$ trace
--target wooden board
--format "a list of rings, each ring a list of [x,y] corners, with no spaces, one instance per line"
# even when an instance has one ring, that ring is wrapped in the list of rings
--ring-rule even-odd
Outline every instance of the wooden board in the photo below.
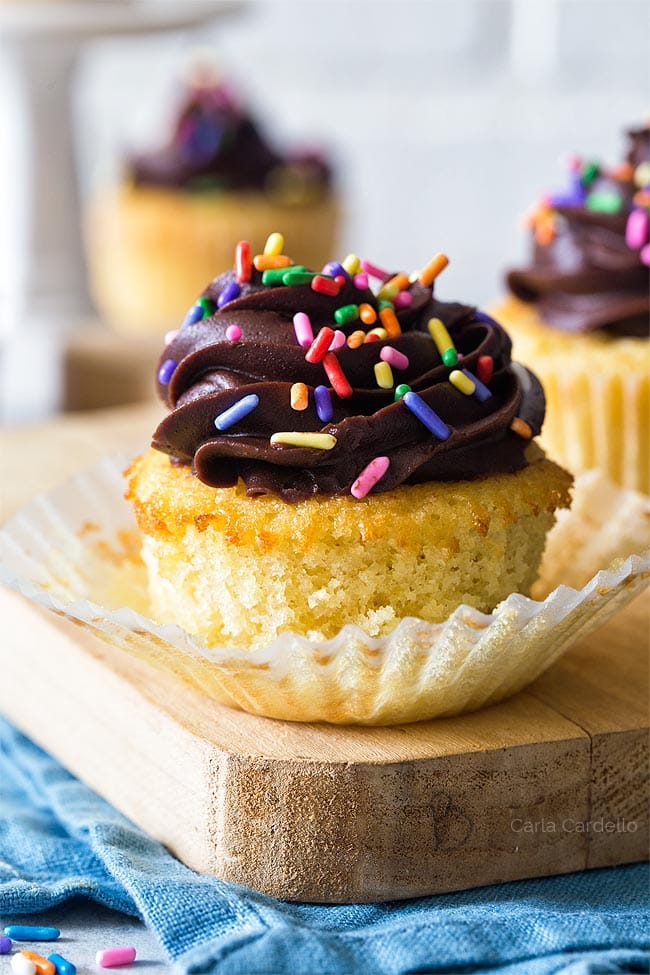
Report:
[[[647,785],[648,749],[648,600],[646,594],[604,628],[581,643],[527,691],[502,704],[471,715],[389,729],[342,728],[271,721],[220,707],[176,678],[136,661],[85,631],[0,588],[3,636],[0,642],[0,708],[32,738],[195,869],[285,898],[332,902],[401,898],[644,859],[648,850]],[[45,443],[83,443],[84,462],[152,421],[149,413],[122,413],[109,417],[61,422],[53,429],[25,431],[10,442],[27,471]],[[5,511],[16,506],[16,488],[12,488]],[[69,450],[59,464],[73,466]]]

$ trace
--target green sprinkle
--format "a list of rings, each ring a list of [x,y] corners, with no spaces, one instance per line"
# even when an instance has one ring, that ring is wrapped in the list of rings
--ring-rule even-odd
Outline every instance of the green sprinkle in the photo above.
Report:
[[[599,172],[599,163],[591,161],[584,164],[581,173],[581,179],[583,183],[589,184],[595,179]]]
[[[458,356],[456,351],[454,348],[450,347],[443,352],[441,357],[442,361],[445,366],[450,367],[455,366],[458,362]]]
[[[356,304],[350,304],[348,305],[342,306],[334,311],[334,317],[336,322],[341,325],[344,325],[356,320],[359,318],[359,306]]]
[[[615,214],[621,211],[623,203],[621,197],[617,193],[609,191],[590,192],[585,201],[585,207],[594,212],[609,214]]]
[[[308,285],[316,275],[315,273],[302,269],[291,268],[291,270],[284,272],[282,279],[282,283],[287,286]]]
[[[396,402],[400,400],[405,394],[411,391],[411,387],[407,384],[399,384],[395,390],[394,398]]]
[[[382,299],[378,301],[378,306],[379,312],[387,308],[393,309],[394,305],[392,301]]]
[[[202,319],[206,318],[213,314],[215,310],[215,306],[213,302],[209,299],[205,297],[201,297],[198,301],[199,306],[203,309],[203,314]]]
[[[283,284],[283,278],[288,269],[286,268],[274,269],[268,269],[262,272],[262,284],[265,285],[275,286]]]

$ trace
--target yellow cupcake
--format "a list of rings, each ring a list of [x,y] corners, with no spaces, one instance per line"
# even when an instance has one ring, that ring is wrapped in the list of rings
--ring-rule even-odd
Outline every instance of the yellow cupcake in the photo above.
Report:
[[[142,555],[147,565],[152,609],[159,622],[176,623],[213,646],[228,645],[250,648],[266,645],[286,629],[318,640],[332,637],[347,623],[358,624],[370,637],[388,633],[406,616],[441,622],[463,602],[487,613],[512,592],[527,593],[534,582],[555,509],[568,506],[569,475],[532,446],[529,465],[521,470],[468,481],[406,485],[365,498],[317,496],[291,505],[271,495],[248,498],[242,485],[215,490],[197,480],[187,466],[173,467],[162,453],[151,450],[134,462],[128,473],[129,493],[144,540]]]

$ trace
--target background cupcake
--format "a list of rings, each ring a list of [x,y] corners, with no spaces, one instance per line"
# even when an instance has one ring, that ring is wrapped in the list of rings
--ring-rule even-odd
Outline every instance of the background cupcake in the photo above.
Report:
[[[550,453],[574,471],[598,467],[620,485],[650,491],[649,296],[650,129],[646,127],[628,131],[628,150],[624,163],[611,168],[577,158],[570,161],[569,186],[565,191],[544,197],[530,219],[534,241],[532,261],[527,267],[510,271],[506,279],[512,295],[494,310],[511,331],[517,356],[536,370],[544,386],[549,410],[542,441]]]
[[[211,76],[201,78],[190,88],[180,108],[170,141],[162,149],[130,158],[122,187],[99,196],[91,207],[88,230],[90,275],[95,300],[102,317],[121,331],[157,331],[177,324],[186,310],[187,296],[197,292],[217,267],[228,265],[239,237],[263,238],[268,225],[283,224],[306,262],[320,266],[334,247],[338,216],[330,166],[318,152],[282,154],[267,139],[228,86],[216,83]]]

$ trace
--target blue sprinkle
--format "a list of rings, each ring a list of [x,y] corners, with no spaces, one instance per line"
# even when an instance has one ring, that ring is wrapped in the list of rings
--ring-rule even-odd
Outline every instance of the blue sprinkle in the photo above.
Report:
[[[241,286],[236,282],[230,281],[219,295],[217,301],[217,305],[220,309],[226,304],[238,297],[241,292]]]
[[[449,438],[450,434],[450,430],[438,415],[417,393],[410,391],[403,396],[401,400],[405,405],[428,430],[440,440],[445,440]]]
[[[492,394],[488,387],[481,382],[476,376],[466,369],[461,369],[463,374],[474,383],[475,389],[473,394],[479,402],[483,402],[490,398]]]
[[[242,419],[254,410],[259,404],[259,397],[255,394],[251,394],[244,397],[216,417],[214,421],[215,427],[220,431],[226,430]]]
[[[9,925],[4,928],[4,935],[16,941],[48,941],[57,940],[60,935],[59,929],[52,927],[25,925]]]
[[[488,315],[484,312],[476,308],[474,315],[474,320],[484,323],[492,325],[499,325],[499,323],[493,318]]]
[[[162,385],[168,384],[178,364],[174,359],[167,359],[162,364],[158,372],[158,382]]]
[[[57,975],[76,975],[77,970],[74,964],[55,952],[47,956],[49,957],[46,959],[54,964],[56,969]]]
[[[201,305],[197,302],[189,309],[185,317],[181,326],[181,330],[201,320],[204,314],[204,310]]]
[[[320,384],[314,391],[314,398],[318,417],[323,422],[329,422],[333,416],[333,408],[331,394],[329,388]]]

